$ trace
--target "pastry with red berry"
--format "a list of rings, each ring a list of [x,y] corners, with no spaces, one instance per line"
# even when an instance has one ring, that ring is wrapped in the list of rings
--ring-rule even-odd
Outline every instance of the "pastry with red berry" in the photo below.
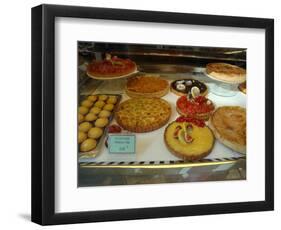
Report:
[[[87,68],[87,72],[88,76],[98,79],[98,78],[102,79],[106,79],[106,78],[110,79],[122,77],[122,76],[126,76],[137,71],[137,67],[135,62],[134,62],[129,59],[125,59],[119,58],[115,56],[111,58],[110,54],[105,60],[101,60],[101,61],[94,60],[89,64]]]
[[[178,113],[183,116],[204,120],[208,120],[211,113],[214,111],[215,107],[212,101],[208,99],[204,96],[198,96],[194,98],[192,97],[186,96],[182,96],[177,100],[176,104],[176,108]]]

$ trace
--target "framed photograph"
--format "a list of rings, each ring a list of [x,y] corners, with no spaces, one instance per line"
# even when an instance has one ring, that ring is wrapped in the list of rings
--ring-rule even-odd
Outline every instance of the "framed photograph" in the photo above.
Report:
[[[116,9],[50,5],[40,5],[32,9],[32,221],[44,225],[185,216],[274,210],[274,20],[269,19]]]

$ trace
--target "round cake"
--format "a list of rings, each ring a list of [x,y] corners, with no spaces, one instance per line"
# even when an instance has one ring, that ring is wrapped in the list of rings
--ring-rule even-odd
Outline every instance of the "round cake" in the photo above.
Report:
[[[178,157],[190,161],[199,160],[207,156],[212,150],[214,143],[214,137],[212,131],[206,126],[200,127],[190,122],[175,122],[177,121],[171,123],[166,127],[164,135],[164,140],[166,145],[170,152],[171,152]]]
[[[169,85],[168,81],[163,79],[159,77],[148,75],[143,75],[141,76],[134,77],[128,79],[127,84],[125,90],[128,96],[133,97],[161,97],[167,94],[169,90]]]
[[[135,62],[134,62],[129,59],[122,59],[115,56],[113,58],[107,59],[101,61],[93,60],[93,62],[89,64],[87,68],[87,72],[88,76],[95,78],[99,78],[104,79],[109,78],[109,79],[113,78],[117,78],[121,76],[125,76],[131,73],[134,73],[137,69]]]
[[[246,70],[240,67],[226,63],[208,63],[206,67],[206,73],[213,78],[214,78],[221,81],[229,83],[236,84],[243,82],[246,80]]]
[[[228,147],[240,153],[246,153],[246,109],[238,106],[222,106],[215,111],[210,118],[209,123],[210,128],[212,129],[215,136],[219,141]]]
[[[206,85],[202,82],[197,80],[191,79],[179,79],[181,80],[176,80],[171,83],[171,88],[170,86],[171,92],[172,92],[179,96],[182,96],[187,95],[192,93],[192,89],[197,88],[199,93],[197,94],[203,96],[207,94],[208,93],[208,89]]]
[[[139,98],[133,98],[125,101],[120,104],[115,113],[115,117],[117,122],[122,128],[132,132],[142,133],[152,131],[158,129],[167,123],[170,117],[171,113],[171,107],[168,102],[162,99],[158,98],[150,98],[143,97]]]
[[[210,100],[203,96],[199,96],[194,98],[190,98],[190,99],[186,96],[182,96],[177,100],[176,105],[177,112],[181,115],[188,117],[205,120],[208,120],[211,113],[215,108],[211,100]]]

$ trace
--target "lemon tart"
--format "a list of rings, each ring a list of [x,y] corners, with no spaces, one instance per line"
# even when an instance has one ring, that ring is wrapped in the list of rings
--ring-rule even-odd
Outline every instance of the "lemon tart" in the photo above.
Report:
[[[171,152],[178,157],[190,161],[199,160],[207,156],[212,150],[214,143],[214,137],[212,131],[206,126],[200,127],[190,122],[175,122],[177,121],[171,123],[166,127],[164,135],[164,140],[166,145],[170,152]]]

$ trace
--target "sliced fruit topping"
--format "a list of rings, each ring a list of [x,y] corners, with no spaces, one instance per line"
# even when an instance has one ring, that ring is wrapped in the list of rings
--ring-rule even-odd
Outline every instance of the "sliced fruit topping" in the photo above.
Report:
[[[198,96],[194,98],[189,94],[188,96],[184,96],[180,97],[177,101],[177,107],[182,113],[190,115],[195,114],[208,113],[214,110],[214,106],[211,102],[210,100],[203,96]]]
[[[184,144],[188,144],[192,142],[193,142],[193,138],[190,136],[192,135],[190,135],[182,129],[182,130],[179,131],[179,133],[178,137],[179,141],[183,143]]]
[[[195,86],[191,88],[191,94],[193,98],[194,98],[200,95],[200,89],[197,87]]]
[[[190,143],[193,142],[193,138],[187,133],[185,133],[185,137],[184,135],[185,141],[186,143]]]
[[[193,129],[193,126],[191,124],[187,124],[186,127],[186,131],[188,134],[192,134],[191,133]]]
[[[177,126],[175,129],[173,136],[174,138],[178,138],[179,131],[183,128],[181,126]]]

